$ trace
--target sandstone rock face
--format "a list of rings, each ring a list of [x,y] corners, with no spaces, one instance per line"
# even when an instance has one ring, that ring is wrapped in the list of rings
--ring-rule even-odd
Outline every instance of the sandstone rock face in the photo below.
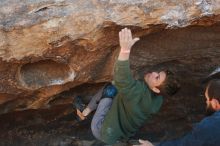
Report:
[[[175,60],[180,61],[188,56],[191,60],[194,55],[198,59],[208,57],[211,59],[212,55],[207,56],[206,49],[212,49],[218,46],[218,37],[219,27],[196,27],[185,29],[179,28],[191,25],[201,25],[208,26],[215,24],[219,21],[220,3],[218,0],[174,0],[140,0],[136,1],[128,0],[113,0],[109,1],[101,0],[82,0],[78,1],[68,0],[27,1],[25,2],[18,0],[9,0],[5,1],[1,0],[0,9],[0,55],[1,59],[0,64],[1,74],[0,89],[1,113],[9,111],[30,108],[38,108],[46,106],[52,96],[81,84],[89,82],[90,83],[103,82],[112,80],[113,65],[117,57],[118,45],[118,31],[125,26],[130,26],[135,36],[143,37],[132,55],[132,64],[137,70],[143,66]],[[188,60],[191,68],[194,65],[192,61]],[[171,30],[178,27],[180,30]],[[175,40],[176,35],[181,37]],[[161,35],[153,35],[156,32]],[[207,43],[204,47],[204,39]],[[208,66],[203,69],[211,69]],[[151,43],[150,47],[146,44]],[[175,42],[171,42],[173,38]],[[172,38],[169,39],[166,35]]]
[[[156,65],[159,67],[167,67],[180,76],[182,87],[181,91],[174,97],[166,100],[161,113],[152,122],[171,117],[154,130],[168,129],[172,129],[172,125],[179,119],[191,123],[199,119],[197,113],[201,112],[204,106],[202,99],[201,101],[202,89],[201,80],[212,70],[220,65],[220,0],[37,0],[39,1],[29,0],[25,1],[19,0],[0,0],[0,94],[0,113],[4,113],[29,109],[50,108],[58,104],[69,104],[73,101],[73,96],[80,91],[84,94],[91,94],[90,90],[74,90],[76,86],[89,83],[94,85],[112,80],[113,70],[119,49],[118,38],[118,33],[122,27],[130,27],[134,35],[142,39],[134,45],[131,55],[131,67],[135,76],[140,76],[144,68],[150,68]],[[72,90],[77,91],[63,98],[61,98],[63,91]],[[150,131],[151,126],[145,128]]]

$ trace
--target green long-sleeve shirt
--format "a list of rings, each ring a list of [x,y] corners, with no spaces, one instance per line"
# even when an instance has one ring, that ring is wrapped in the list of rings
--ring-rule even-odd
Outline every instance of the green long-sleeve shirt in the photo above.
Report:
[[[149,89],[147,85],[144,81],[134,80],[131,74],[130,68],[129,61],[117,61],[115,66],[115,70],[114,77],[115,85],[119,91],[117,95],[114,99],[111,107],[104,120],[101,130],[101,139],[106,143],[110,144],[114,144],[118,140],[123,139],[127,139],[133,135],[134,135],[137,130],[144,124],[151,114],[158,112],[162,104],[163,100],[162,96],[157,96]]]

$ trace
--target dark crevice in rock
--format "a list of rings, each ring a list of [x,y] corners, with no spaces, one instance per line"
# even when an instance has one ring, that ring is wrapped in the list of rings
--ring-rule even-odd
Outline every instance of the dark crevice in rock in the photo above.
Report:
[[[34,12],[34,13],[38,13],[38,12],[47,10],[49,8],[47,7],[43,7],[39,9]]]
[[[54,96],[52,100],[48,103],[50,106],[64,104],[72,103],[75,96],[80,96],[82,97],[85,104],[87,104],[95,93],[102,87],[107,83],[105,82],[101,82],[99,83],[88,83],[82,84],[73,88],[68,89],[70,90],[64,91]]]

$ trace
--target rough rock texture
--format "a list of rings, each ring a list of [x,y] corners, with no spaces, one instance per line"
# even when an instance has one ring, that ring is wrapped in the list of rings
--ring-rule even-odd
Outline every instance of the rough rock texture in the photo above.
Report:
[[[202,48],[212,47],[210,44],[215,46],[212,41],[217,42],[218,35],[215,31],[211,35],[212,29],[207,29],[209,36],[200,35],[200,31],[204,31],[208,28],[196,28],[178,32],[184,37],[179,39],[181,44],[173,44],[166,41],[167,38],[163,32],[165,28],[184,27],[188,25],[211,25],[219,21],[220,6],[220,2],[216,0],[174,0],[140,0],[136,1],[120,0],[116,1],[94,0],[89,1],[85,0],[76,1],[70,0],[25,1],[17,0],[1,0],[0,9],[0,55],[1,59],[0,63],[1,75],[0,88],[2,108],[1,113],[3,113],[14,110],[22,110],[28,108],[38,108],[46,106],[52,96],[80,84],[110,81],[112,79],[113,65],[117,56],[118,44],[118,31],[125,26],[131,26],[135,36],[141,37],[145,35],[151,34],[156,31],[164,35],[165,39],[160,36],[151,37],[151,39],[160,40],[162,47],[157,43],[151,44],[156,47],[159,47],[158,54],[153,54],[153,49],[148,46],[144,49],[134,49],[135,53],[132,59],[133,65],[137,68],[144,66],[171,60],[185,58],[184,55],[195,55],[196,51],[202,56],[205,51],[201,51]],[[183,33],[188,33],[195,30],[201,38],[199,40],[194,32],[185,38]],[[142,39],[147,43],[154,41],[148,40],[149,35]],[[12,107],[5,103],[9,102],[16,101]],[[207,40],[207,47],[203,46],[203,39]],[[176,30],[172,30],[167,32],[175,35]],[[195,40],[198,40],[198,46],[193,45]],[[184,47],[189,50],[183,55]],[[171,45],[166,48],[164,43]],[[194,62],[190,62],[191,67]],[[161,54],[169,51],[169,53]],[[189,46],[185,45],[189,43]]]
[[[98,83],[108,82],[112,80],[114,63],[117,58],[117,54],[119,50],[118,37],[118,33],[120,29],[126,26],[132,29],[133,35],[142,38],[134,47],[131,54],[131,67],[133,72],[136,77],[140,77],[144,67],[151,68],[152,66],[165,67],[169,68],[179,75],[182,85],[181,91],[174,97],[167,99],[160,113],[142,130],[152,132],[166,139],[182,133],[194,122],[199,120],[203,115],[204,102],[201,100],[203,93],[201,81],[208,73],[219,65],[220,59],[220,0],[214,0],[109,0],[28,0],[24,1],[20,0],[0,0],[0,114],[16,111],[21,111],[29,109],[46,109],[53,115],[55,111],[54,119],[67,115],[73,111],[67,108],[61,111],[51,110],[57,106],[65,106],[73,101],[73,97],[77,94],[82,94],[86,96],[92,95],[99,85]]]

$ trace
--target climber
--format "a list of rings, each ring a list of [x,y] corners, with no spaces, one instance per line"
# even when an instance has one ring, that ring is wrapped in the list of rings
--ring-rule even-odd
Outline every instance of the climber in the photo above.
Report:
[[[129,59],[131,48],[140,38],[132,38],[131,30],[124,27],[119,33],[119,42],[121,47],[118,58],[115,65],[114,76],[114,85],[117,89],[117,95],[109,98],[101,97],[97,109],[93,117],[91,125],[92,132],[95,137],[100,140],[108,144],[113,144],[121,140],[128,140],[128,138],[135,134],[135,133],[143,124],[147,120],[151,114],[157,113],[162,105],[163,99],[162,95],[166,95],[170,96],[176,93],[180,86],[174,74],[167,70],[163,70],[155,72],[148,72],[144,74],[143,80],[136,80],[132,77],[129,63]],[[88,115],[86,109],[82,112],[82,116]]]

